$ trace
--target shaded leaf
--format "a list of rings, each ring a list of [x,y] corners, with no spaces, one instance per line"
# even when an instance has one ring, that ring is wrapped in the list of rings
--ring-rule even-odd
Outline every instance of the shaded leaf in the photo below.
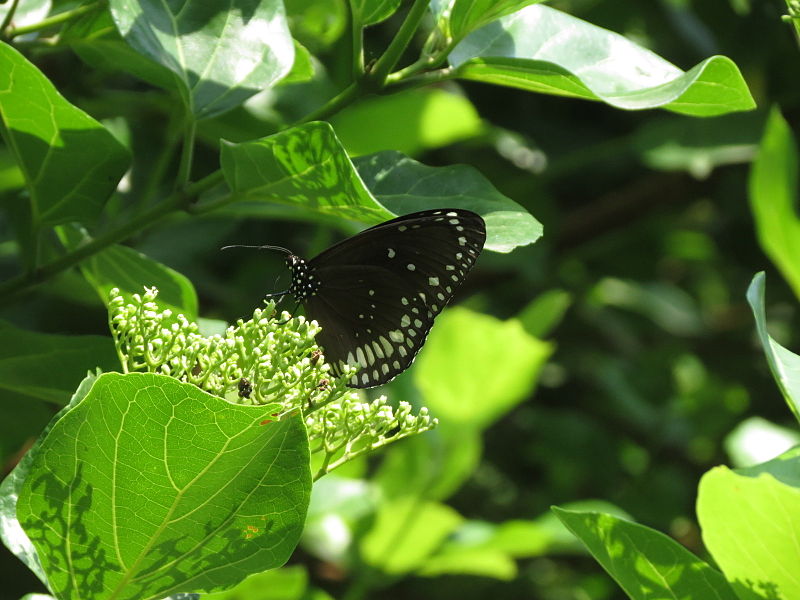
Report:
[[[779,388],[796,419],[800,420],[800,357],[779,344],[767,333],[766,321],[764,287],[765,277],[763,272],[757,274],[753,279],[747,291],[747,299],[752,309],[756,323],[757,331],[760,339],[771,371]]]
[[[441,420],[479,429],[486,427],[530,395],[541,368],[553,350],[552,345],[529,336],[517,320],[501,321],[487,315],[456,307],[447,310],[441,314],[418,358],[416,367],[413,371],[414,379],[433,415]]]
[[[456,77],[519,88],[530,91],[602,101],[617,108],[630,109],[664,108],[670,111],[697,116],[710,116],[752,109],[755,104],[736,65],[727,57],[717,56],[705,60],[686,72],[622,36],[545,6],[535,4],[491,23],[467,36],[450,54],[449,59]]]
[[[178,4],[158,2],[154,0],[109,0],[111,14],[123,38],[137,51],[174,72],[182,82],[184,99],[191,112],[198,118],[207,117],[224,112],[240,104],[256,93],[275,84],[288,74],[294,62],[294,46],[288,27],[282,2],[259,0],[217,3],[192,0]]]
[[[749,179],[749,197],[760,245],[792,287],[796,295],[800,298],[800,226],[800,219],[795,208],[798,190],[798,154],[796,144],[790,128],[778,109],[774,107],[770,114]]]
[[[221,163],[228,184],[242,199],[274,202],[302,207],[305,209],[358,221],[371,225],[390,219],[395,216],[373,198],[364,185],[329,124],[321,122],[313,122],[258,140],[236,144],[222,140]]]
[[[618,583],[632,600],[653,600],[657,598],[668,598],[676,600],[694,600],[698,598],[721,600],[736,600],[736,596],[722,574],[694,555],[674,540],[655,530],[607,514],[564,510],[554,506],[553,511],[569,530],[580,539],[603,567]]]
[[[704,543],[742,600],[762,600],[766,598],[800,598],[800,579],[797,575],[796,565],[800,562],[797,540],[800,535],[800,514],[796,509],[800,501],[799,479],[800,459],[798,449],[793,449],[779,458],[759,466],[734,471],[722,466],[714,468],[703,476],[699,488],[697,510]]]
[[[99,336],[75,336],[46,334],[19,329],[4,321],[0,321],[0,388],[11,393],[6,399],[20,400],[19,396],[25,399],[65,404],[86,373],[99,367],[108,371],[120,368],[111,338]]]
[[[454,165],[443,167],[430,167],[394,151],[388,151],[356,159],[355,164],[363,181],[372,194],[388,209],[397,215],[435,208],[464,208],[480,214],[486,222],[487,236],[485,248],[499,252],[509,252],[518,246],[534,243],[542,235],[542,225],[522,207],[499,192],[479,171],[468,165]]]
[[[41,227],[70,221],[91,222],[95,220],[126,169],[128,162],[128,153],[102,125],[64,99],[44,75],[13,48],[0,41],[0,117],[3,121],[6,140],[23,172],[30,197],[31,209],[31,227],[34,231]]]
[[[302,529],[310,491],[307,437],[299,415],[273,422],[269,407],[234,405],[163,375],[130,373],[101,375],[83,400],[63,415],[53,426],[40,445],[20,494],[17,509],[18,519],[36,547],[54,592],[62,599],[83,597],[160,598],[178,592],[218,591],[233,586],[248,575],[282,565],[294,549]]]
[[[97,292],[102,302],[107,305],[110,289],[117,287],[125,297],[143,293],[145,287],[156,287],[159,291],[157,303],[162,307],[184,315],[191,321],[196,321],[198,317],[198,298],[193,285],[190,280],[180,273],[131,248],[120,245],[111,245],[80,263],[81,272],[87,280]],[[62,241],[69,248],[73,250],[80,246],[88,237],[86,233],[65,225],[59,232]]]

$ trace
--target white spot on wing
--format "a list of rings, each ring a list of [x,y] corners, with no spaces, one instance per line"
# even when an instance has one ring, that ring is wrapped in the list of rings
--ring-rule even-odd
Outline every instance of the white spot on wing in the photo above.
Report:
[[[438,277],[429,277],[428,280],[429,285],[431,286],[435,286],[439,285],[439,281]]]

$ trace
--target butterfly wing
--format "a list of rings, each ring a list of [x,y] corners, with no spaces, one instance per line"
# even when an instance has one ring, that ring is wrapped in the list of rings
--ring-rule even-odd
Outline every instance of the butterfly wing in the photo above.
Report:
[[[436,316],[449,301],[477,259],[485,240],[485,224],[479,215],[462,209],[439,209],[410,214],[370,228],[326,250],[308,263],[309,271],[319,283],[316,293],[305,300],[306,315],[323,326],[318,339],[335,374],[341,374],[347,364],[358,364],[362,368],[350,381],[351,387],[372,387],[387,382],[410,366],[423,344]]]

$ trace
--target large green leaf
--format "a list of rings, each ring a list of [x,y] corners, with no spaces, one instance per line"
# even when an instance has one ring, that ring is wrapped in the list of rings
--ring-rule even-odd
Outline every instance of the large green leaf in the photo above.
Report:
[[[704,543],[735,589],[740,600],[762,600],[766,598],[800,598],[800,577],[796,566],[800,563],[800,549],[797,542],[800,537],[800,511],[796,510],[800,503],[800,449],[795,448],[776,459],[764,464],[744,469],[731,470],[725,467],[717,467],[705,474],[700,482],[697,509]]]
[[[366,188],[329,124],[322,122],[313,122],[255,141],[239,143],[222,142],[221,163],[228,184],[242,199],[273,202],[298,206],[321,213],[358,221],[372,225],[394,217],[392,213],[375,200]]]
[[[499,192],[479,171],[468,165],[454,165],[443,167],[431,167],[420,163],[398,152],[387,151],[365,157],[357,158],[354,162],[364,183],[373,195],[387,208],[395,214],[405,214],[431,208],[464,208],[480,214],[486,222],[487,232],[486,248],[500,252],[509,252],[518,246],[532,244],[542,235],[542,225],[522,207]]]
[[[791,130],[778,109],[774,108],[770,114],[757,156],[752,168],[749,183],[749,196],[759,241],[764,251],[778,268],[800,299],[800,219],[795,208],[798,189],[798,152]]]
[[[617,108],[632,109],[664,108],[675,112],[698,116],[710,116],[755,108],[755,104],[735,64],[727,57],[717,56],[705,60],[686,72],[622,36],[545,6],[535,5],[506,16],[473,32],[454,48],[449,58],[457,77],[544,93],[602,101]]]
[[[530,336],[516,319],[501,321],[492,317],[462,308],[452,308],[441,314],[418,358],[413,372],[415,381],[433,415],[443,420],[478,429],[486,427],[528,396],[534,387],[540,370],[553,350],[552,345]]]
[[[155,287],[159,290],[158,301],[159,306],[185,315],[190,321],[198,320],[198,298],[193,285],[190,280],[180,273],[131,248],[120,245],[112,245],[84,260],[80,265],[81,272],[99,295],[102,302],[107,303],[110,290],[116,287],[126,296],[143,293],[145,287]],[[87,239],[86,233],[65,225],[59,230],[60,237],[68,248],[75,249]]]
[[[796,418],[800,421],[800,357],[779,344],[768,334],[766,326],[765,300],[764,289],[765,277],[763,271],[755,276],[747,292],[747,299],[751,306],[756,322],[757,329],[770,369],[783,396]]]
[[[110,0],[111,13],[121,34],[134,49],[175,73],[182,83],[185,99],[192,113],[199,118],[224,112],[240,104],[256,93],[273,85],[289,73],[294,61],[294,47],[286,20],[283,3],[276,0],[249,0],[218,2],[195,0],[168,3],[155,0]]]
[[[102,125],[64,99],[45,76],[13,48],[0,42],[0,116],[3,134],[23,172],[30,196],[32,229],[70,221],[91,222],[95,220],[126,169],[128,162],[128,153]]]
[[[53,590],[60,599],[99,597],[155,599],[179,592],[219,591],[237,584],[250,574],[282,565],[295,547],[302,528],[310,492],[310,476],[307,439],[301,417],[292,416],[275,423],[268,407],[234,405],[163,375],[135,374],[106,374],[99,377],[85,398],[58,420],[41,443],[21,491],[16,515],[36,548]]]
[[[89,370],[93,371],[98,367],[104,370],[118,369],[119,365],[111,338],[98,336],[75,336],[46,334],[21,330],[4,321],[0,321],[0,388],[3,392],[0,397],[3,402],[27,399],[65,404],[77,385]]]
[[[694,555],[674,540],[656,530],[607,514],[565,510],[553,506],[553,511],[569,530],[584,543],[595,558],[625,591],[631,600],[652,600],[666,598],[673,600],[735,600],[736,596],[722,574]]]

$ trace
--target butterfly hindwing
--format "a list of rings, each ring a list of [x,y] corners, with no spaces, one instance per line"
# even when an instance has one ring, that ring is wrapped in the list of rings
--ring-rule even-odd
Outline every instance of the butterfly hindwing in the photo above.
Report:
[[[361,368],[349,383],[353,387],[372,387],[387,382],[409,366],[423,344],[436,316],[449,301],[473,265],[485,242],[485,226],[481,217],[469,211],[458,209],[437,209],[403,216],[368,229],[333,246],[308,262],[306,271],[293,271],[293,287],[301,290],[306,282],[294,280],[300,273],[312,279],[314,292],[303,299],[307,317],[316,320],[323,327],[318,339],[335,374],[341,374],[344,365],[357,363]]]

